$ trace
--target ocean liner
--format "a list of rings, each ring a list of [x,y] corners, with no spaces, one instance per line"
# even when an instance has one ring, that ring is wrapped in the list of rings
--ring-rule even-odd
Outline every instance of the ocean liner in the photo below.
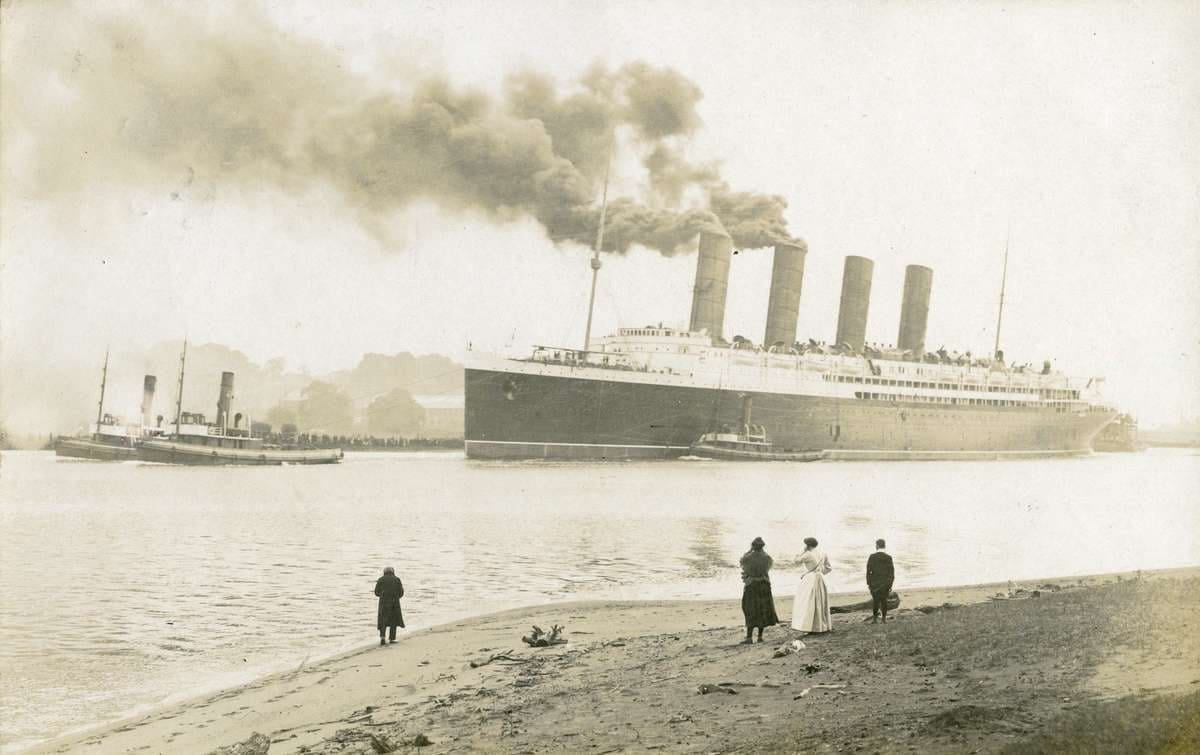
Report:
[[[585,337],[586,349],[537,346],[530,356],[518,358],[471,353],[465,375],[465,441],[467,457],[488,459],[555,458],[580,459],[666,458],[682,456],[704,434],[739,425],[746,397],[753,399],[755,421],[778,448],[790,453],[817,452],[829,459],[985,459],[1089,454],[1094,436],[1116,416],[1100,396],[1101,379],[1073,379],[1052,369],[1047,361],[1041,369],[1008,365],[999,349],[999,316],[995,353],[985,359],[924,349],[933,271],[915,264],[907,267],[896,348],[874,347],[864,342],[874,262],[859,256],[846,257],[836,338],[832,345],[795,339],[806,248],[801,244],[776,245],[763,347],[742,338],[724,339],[723,324],[732,241],[726,236],[703,233],[700,241],[689,329],[653,325],[620,329],[616,334],[593,340]],[[592,261],[593,275],[599,268],[598,255]]]

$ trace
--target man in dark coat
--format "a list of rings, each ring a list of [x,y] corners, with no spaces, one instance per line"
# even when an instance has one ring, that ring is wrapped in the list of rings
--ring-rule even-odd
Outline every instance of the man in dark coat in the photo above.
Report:
[[[877,623],[881,612],[885,624],[887,615],[887,601],[894,582],[894,568],[892,558],[884,550],[886,546],[884,539],[877,539],[876,544],[877,551],[868,558],[866,570],[866,581],[872,597],[872,603],[873,623]]]
[[[394,567],[385,567],[383,576],[378,579],[375,588],[375,594],[378,598],[377,625],[380,636],[380,646],[385,644],[385,630],[389,635],[389,641],[394,643],[396,639],[397,627],[405,627],[400,604],[400,599],[404,594],[404,589],[401,581],[395,574]]]

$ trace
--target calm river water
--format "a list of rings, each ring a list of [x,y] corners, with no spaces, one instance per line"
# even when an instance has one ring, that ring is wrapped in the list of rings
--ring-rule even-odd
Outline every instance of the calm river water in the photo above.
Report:
[[[9,751],[32,742],[375,640],[373,583],[384,565],[394,565],[406,585],[404,612],[411,628],[508,607],[572,599],[740,596],[736,560],[759,534],[776,560],[775,592],[789,595],[798,575],[793,563],[807,534],[820,538],[834,565],[832,590],[861,590],[863,565],[876,537],[886,537],[897,565],[899,588],[1200,564],[1200,453],[1154,449],[1148,453],[1065,460],[993,462],[750,464],[693,461],[584,464],[466,462],[460,454],[363,454],[331,467],[200,468],[58,460],[49,452],[3,452],[0,462],[0,740]]]

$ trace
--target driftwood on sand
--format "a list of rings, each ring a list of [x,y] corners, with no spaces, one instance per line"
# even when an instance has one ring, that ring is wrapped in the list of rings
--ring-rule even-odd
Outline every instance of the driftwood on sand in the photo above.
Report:
[[[485,659],[479,660],[474,660],[470,662],[470,668],[477,668],[488,665],[495,662],[524,663],[526,659],[511,656],[513,650],[509,649],[502,652],[493,654]]]
[[[271,739],[266,735],[255,732],[248,739],[234,744],[221,747],[211,751],[208,755],[266,755],[270,749]]]
[[[561,636],[566,627],[555,624],[552,626],[551,631],[547,633],[539,627],[534,625],[530,634],[521,638],[524,642],[532,647],[546,647],[555,645],[566,644],[567,640]]]
[[[870,611],[872,608],[872,600],[868,600],[848,605],[836,606],[830,606],[830,613],[836,614],[845,613],[851,613],[861,611]],[[900,596],[894,591],[889,594],[887,602],[888,610],[893,610],[899,607],[900,603]]]

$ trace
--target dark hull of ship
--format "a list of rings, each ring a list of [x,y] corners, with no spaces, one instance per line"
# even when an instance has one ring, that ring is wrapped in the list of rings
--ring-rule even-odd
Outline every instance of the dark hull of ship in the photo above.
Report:
[[[479,459],[563,458],[572,459],[672,458],[685,455],[702,434],[722,425],[740,425],[744,392],[613,380],[516,373],[484,369],[465,370],[465,436],[467,457]],[[1093,438],[1115,415],[1107,410],[1064,411],[1050,408],[970,406],[850,399],[775,393],[753,393],[753,421],[764,427],[775,448],[789,452],[822,452],[827,459],[984,459],[1089,455]]]
[[[287,449],[238,449],[169,441],[146,441],[138,445],[138,458],[148,462],[190,465],[237,465],[330,464],[339,462],[344,458],[340,449],[291,450]]]
[[[55,454],[59,457],[87,459],[101,461],[117,461],[136,460],[138,456],[137,448],[131,446],[110,444],[82,438],[59,438],[55,444]]]

